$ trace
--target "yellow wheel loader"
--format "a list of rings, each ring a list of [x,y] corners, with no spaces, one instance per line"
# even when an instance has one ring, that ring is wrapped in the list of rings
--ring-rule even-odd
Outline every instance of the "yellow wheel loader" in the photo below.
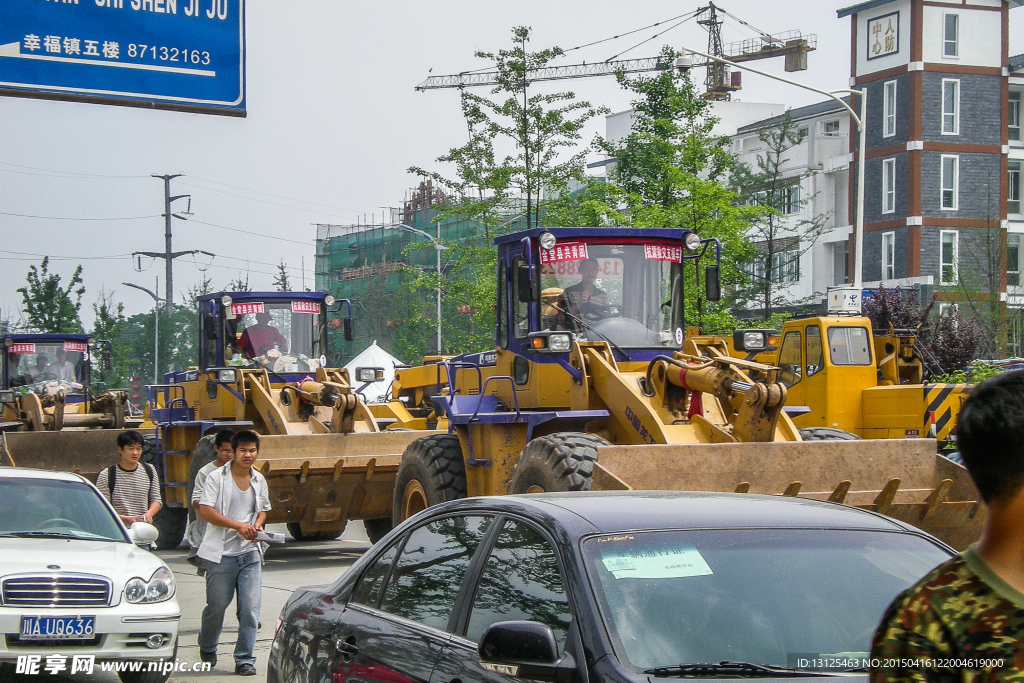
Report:
[[[403,454],[394,491],[394,520],[399,521],[430,505],[466,496],[582,490],[696,490],[800,496],[856,506],[901,519],[962,549],[979,535],[985,513],[965,468],[936,455],[934,439],[863,440],[840,431],[805,441],[793,417],[807,410],[793,407],[781,367],[736,357],[714,339],[705,344],[691,340],[684,353],[683,280],[686,267],[702,275],[709,300],[717,300],[719,245],[686,229],[554,228],[530,230],[497,238],[497,350],[435,360],[430,365],[398,371],[390,405],[374,407],[377,415],[403,427],[447,426],[448,433],[422,435]],[[715,262],[698,272],[699,261],[709,253]]]

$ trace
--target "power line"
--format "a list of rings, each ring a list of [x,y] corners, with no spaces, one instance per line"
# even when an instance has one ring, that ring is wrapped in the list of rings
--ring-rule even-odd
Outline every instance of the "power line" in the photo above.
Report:
[[[161,214],[154,215],[125,217],[95,218],[93,217],[65,217],[47,216],[24,214],[4,212],[0,212],[0,215],[26,218],[52,220],[83,221],[113,221],[136,220],[148,219],[161,217]]]
[[[695,15],[698,11],[694,11],[676,16],[668,19],[653,23],[653,24],[613,36],[609,38],[602,39],[564,50],[566,53],[606,42],[627,36],[651,28],[691,15]]]
[[[295,198],[261,191],[211,180],[195,176],[187,176],[193,179],[245,191],[289,200],[343,211],[358,214],[363,212],[356,211],[335,206]],[[208,190],[213,188],[204,188]]]
[[[180,184],[208,191],[241,198],[251,201],[277,206],[290,209],[339,218],[342,217],[330,213],[301,207],[291,206],[279,203],[247,196],[194,184],[182,181]],[[350,211],[346,209],[340,209],[344,211]],[[359,213],[354,211],[351,213]]]
[[[606,61],[611,61],[616,59],[622,55],[661,36],[679,26],[685,23],[696,16],[696,13],[694,15],[686,18],[661,32],[657,33],[646,39],[607,59]]]
[[[270,239],[302,245],[308,247],[310,246],[310,242],[304,242],[271,235],[264,234],[221,225],[190,218],[188,222],[195,223],[226,230]]]
[[[95,178],[116,179],[126,179],[130,178],[135,179],[149,177],[142,175],[118,175],[96,174],[84,173],[69,171],[63,171],[23,165],[0,161],[0,165],[9,166],[37,171],[69,177]]]

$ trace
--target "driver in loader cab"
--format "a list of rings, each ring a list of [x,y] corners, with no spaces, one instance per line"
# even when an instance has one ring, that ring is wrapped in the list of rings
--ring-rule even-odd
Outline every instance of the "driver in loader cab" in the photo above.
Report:
[[[256,324],[246,328],[239,340],[239,349],[251,358],[255,358],[274,348],[275,343],[281,352],[288,352],[288,341],[278,330],[270,324],[271,316],[266,312],[256,314]]]
[[[596,286],[595,282],[599,271],[599,263],[595,258],[580,261],[578,269],[581,277],[581,281],[564,289],[557,305],[572,315],[587,321],[599,320],[603,317],[597,309],[609,306],[608,294]],[[567,327],[576,327],[571,324]]]

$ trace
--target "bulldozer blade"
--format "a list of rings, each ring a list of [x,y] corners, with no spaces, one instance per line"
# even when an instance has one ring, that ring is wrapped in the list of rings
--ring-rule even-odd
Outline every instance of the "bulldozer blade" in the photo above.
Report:
[[[271,495],[272,509],[267,518],[267,522],[301,522],[310,533],[343,527],[345,520],[391,518],[395,479],[404,449],[414,440],[440,432],[430,431],[386,432],[375,433],[279,435],[261,437],[259,459],[255,467],[267,478]]]
[[[984,521],[982,500],[965,468],[935,454],[935,441],[930,439],[902,439],[896,440],[795,442],[610,446],[598,447],[598,467],[602,472],[594,477],[593,490],[613,489],[713,491],[795,496],[837,502],[878,512],[924,530],[960,550],[979,538]]]
[[[116,441],[119,430],[106,430],[15,432],[0,433],[0,465],[34,468],[47,470],[78,473],[94,481],[101,470],[119,461]]]

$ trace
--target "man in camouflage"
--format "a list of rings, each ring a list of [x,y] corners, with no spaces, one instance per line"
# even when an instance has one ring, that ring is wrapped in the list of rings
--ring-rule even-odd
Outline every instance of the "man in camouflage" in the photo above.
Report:
[[[871,683],[934,681],[1024,681],[1024,370],[1000,375],[978,386],[963,405],[958,418],[958,442],[963,460],[989,511],[980,542],[938,567],[894,600],[886,612],[874,636],[870,672]]]

